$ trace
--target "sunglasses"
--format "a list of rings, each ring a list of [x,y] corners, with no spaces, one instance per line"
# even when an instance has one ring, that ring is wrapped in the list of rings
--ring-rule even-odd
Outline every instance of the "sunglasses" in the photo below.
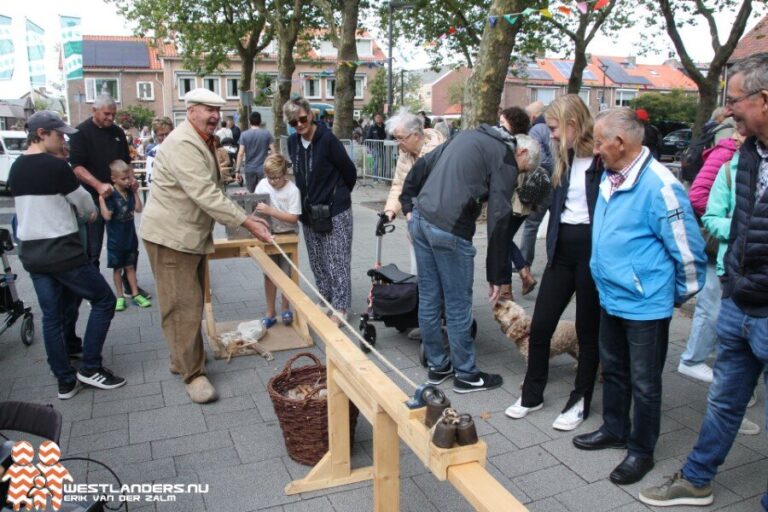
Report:
[[[302,116],[300,116],[296,119],[293,119],[288,122],[290,126],[295,128],[299,123],[304,124],[308,123],[309,117],[306,115]]]

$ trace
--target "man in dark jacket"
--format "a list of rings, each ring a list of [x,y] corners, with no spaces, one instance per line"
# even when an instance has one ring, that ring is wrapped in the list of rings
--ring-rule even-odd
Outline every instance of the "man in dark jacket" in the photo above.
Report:
[[[429,367],[428,379],[431,384],[440,384],[453,375],[455,393],[466,393],[497,388],[503,384],[501,376],[482,372],[476,367],[474,342],[470,333],[472,321],[472,295],[475,248],[472,243],[476,222],[484,202],[488,202],[488,241],[486,270],[491,302],[510,295],[511,199],[517,177],[515,154],[515,139],[503,129],[482,125],[478,129],[463,131],[419,160],[406,178],[404,193],[410,196],[403,203],[419,269],[419,325]],[[441,323],[443,303],[450,347],[450,358],[443,345]],[[416,196],[416,207],[412,208],[410,197]]]
[[[714,367],[714,378],[709,390],[707,408],[697,442],[681,470],[662,485],[641,491],[640,500],[653,506],[692,505],[707,505],[713,502],[712,481],[731,448],[753,391],[768,362],[768,193],[768,56],[767,52],[746,57],[733,66],[727,88],[726,112],[732,116],[740,133],[749,137],[741,146],[735,182],[736,200],[730,231],[729,246],[724,259],[727,280],[724,285],[722,305],[717,323],[717,333],[720,342]],[[768,492],[761,501],[764,510],[768,510]]]
[[[384,149],[383,142],[374,142],[367,145],[373,156],[373,174],[375,177],[384,176]],[[368,128],[365,139],[373,141],[382,141],[386,140],[386,131],[382,114],[376,113],[374,116],[374,121]]]

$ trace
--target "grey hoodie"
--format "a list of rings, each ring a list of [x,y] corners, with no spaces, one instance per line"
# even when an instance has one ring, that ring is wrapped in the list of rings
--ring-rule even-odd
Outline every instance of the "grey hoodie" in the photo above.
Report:
[[[481,211],[482,203],[488,202],[488,245],[486,263],[487,279],[489,283],[498,285],[510,283],[511,277],[510,257],[512,205],[511,200],[517,177],[517,168],[515,158],[515,139],[506,131],[484,124],[476,129],[459,132],[446,145],[442,152],[436,150],[425,156],[438,155],[438,160],[432,163],[431,170],[416,199],[416,208],[425,219],[438,228],[470,241],[475,233],[476,221]]]

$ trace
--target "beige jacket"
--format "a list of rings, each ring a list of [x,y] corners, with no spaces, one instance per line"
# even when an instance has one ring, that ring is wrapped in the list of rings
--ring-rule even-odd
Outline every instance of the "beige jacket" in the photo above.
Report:
[[[179,251],[196,254],[204,254],[213,252],[212,232],[216,221],[232,227],[241,225],[248,217],[244,211],[226,196],[222,186],[216,159],[192,125],[185,120],[170,134],[159,148],[154,162],[152,188],[143,213],[139,233],[142,239]]]
[[[413,165],[417,159],[410,154],[401,150],[399,153],[396,167],[395,174],[384,210],[394,212],[395,218],[402,208],[398,197],[401,195],[404,182]],[[424,129],[425,140],[420,153],[418,157],[422,157],[444,142],[445,138],[441,133],[433,129]]]
[[[512,207],[513,215],[518,216],[528,216],[532,210],[531,206],[524,203],[519,199],[517,191],[525,182],[528,176],[528,172],[518,172],[517,179],[517,183],[512,199]]]

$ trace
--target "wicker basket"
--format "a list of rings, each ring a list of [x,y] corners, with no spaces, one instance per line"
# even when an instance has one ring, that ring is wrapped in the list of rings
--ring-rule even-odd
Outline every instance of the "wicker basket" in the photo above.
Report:
[[[298,463],[313,466],[323,457],[328,450],[327,398],[316,396],[319,391],[326,388],[326,368],[314,354],[304,351],[287,361],[284,370],[269,380],[267,388],[280,424],[289,456]],[[288,391],[302,384],[315,387],[304,399],[292,399],[285,396]],[[350,401],[350,443],[353,441],[359,411]],[[315,364],[293,368],[294,363],[301,357],[307,357],[313,360]]]

